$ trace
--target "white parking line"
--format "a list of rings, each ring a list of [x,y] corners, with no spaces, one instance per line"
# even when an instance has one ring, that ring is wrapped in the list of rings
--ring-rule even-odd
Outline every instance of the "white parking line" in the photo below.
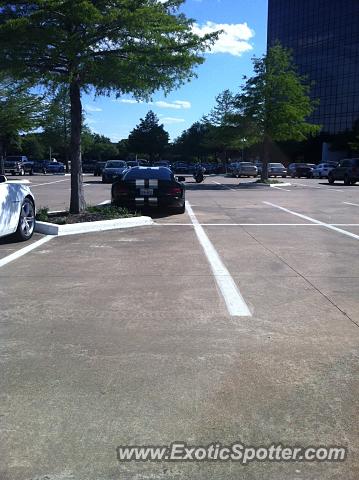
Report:
[[[337,232],[352,238],[359,240],[359,235],[354,234],[348,231],[338,228],[333,225],[325,223],[310,217],[290,210],[275,204],[268,202],[265,201],[264,204],[268,205],[281,210],[309,221],[322,226],[326,228]]]
[[[111,200],[106,200],[102,202],[96,205],[100,206],[103,205],[107,205],[111,204]]]
[[[39,240],[11,254],[4,258],[0,259],[0,268],[17,259],[23,256],[31,251],[35,249],[54,238],[55,237],[51,235],[47,235]]]
[[[348,202],[342,202],[347,205],[355,206],[359,207],[359,204]]]
[[[195,215],[189,202],[186,200],[186,208],[195,230],[198,239],[204,251],[212,270],[212,272],[226,304],[228,311],[231,316],[251,316],[251,313],[231,275],[221,260],[216,250],[206,234],[203,228],[199,223]]]
[[[279,186],[273,185],[270,186],[275,189],[282,190],[289,192],[293,191]]]
[[[320,224],[312,223],[199,223],[199,225],[204,226],[212,226],[229,227],[233,226],[256,227],[274,227],[272,226],[281,227],[320,227]],[[171,223],[168,222],[164,223],[156,223],[156,225],[161,226],[189,226],[193,227],[193,223]],[[359,223],[351,224],[346,223],[344,224],[327,224],[331,226],[359,227]]]
[[[64,182],[69,180],[69,178],[66,178],[66,179],[50,182],[43,183],[37,184],[31,184],[31,189],[37,187],[41,186],[54,184]]]
[[[212,183],[219,185],[229,190],[234,191],[238,191],[234,189],[229,187],[228,186],[223,184],[216,181],[213,181],[212,179]]]

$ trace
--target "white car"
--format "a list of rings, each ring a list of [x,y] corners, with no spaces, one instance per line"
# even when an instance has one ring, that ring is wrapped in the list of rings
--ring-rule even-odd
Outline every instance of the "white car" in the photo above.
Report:
[[[330,172],[337,166],[337,162],[332,162],[328,163],[322,163],[316,166],[314,170],[313,171],[313,176],[320,179],[323,178],[327,178]]]
[[[23,241],[30,239],[32,237],[35,227],[35,214],[36,214],[34,197],[30,189],[26,184],[19,182],[13,182],[7,181],[6,176],[0,175],[0,237],[14,234],[18,240]]]

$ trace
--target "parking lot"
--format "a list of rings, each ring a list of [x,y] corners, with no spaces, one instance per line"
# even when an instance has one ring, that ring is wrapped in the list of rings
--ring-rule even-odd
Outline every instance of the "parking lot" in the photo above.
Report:
[[[133,229],[52,238],[16,260],[1,265],[1,261],[25,247],[5,239],[0,240],[0,291],[1,313],[0,332],[1,372],[0,380],[1,480],[229,479],[260,480],[357,480],[359,476],[358,448],[359,366],[359,186],[329,185],[326,180],[288,179],[289,185],[269,187],[255,186],[249,180],[212,176],[197,186],[189,177],[187,184],[187,212],[183,215],[156,215],[155,225]],[[247,445],[342,445],[348,447],[348,459],[341,463],[252,463],[245,467],[235,463],[193,462],[117,462],[116,447],[120,445],[166,445],[179,440],[192,445],[231,444],[239,439]],[[27,176],[38,206],[61,211],[69,205],[70,176]],[[100,204],[110,199],[110,185],[103,185],[97,176],[84,175],[85,193],[88,204]],[[38,242],[43,236],[36,234],[30,244]]]

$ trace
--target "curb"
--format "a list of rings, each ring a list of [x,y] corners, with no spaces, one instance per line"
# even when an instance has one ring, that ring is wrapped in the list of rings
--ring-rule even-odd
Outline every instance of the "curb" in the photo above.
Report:
[[[282,187],[291,186],[292,184],[288,182],[284,182],[282,183],[275,184],[271,184],[268,186],[273,187]]]
[[[46,222],[37,221],[35,229],[36,232],[48,235],[62,236],[86,233],[97,232],[117,229],[121,229],[153,225],[154,223],[151,217],[143,216],[141,217],[135,217],[119,219],[88,222],[64,225],[58,225]]]

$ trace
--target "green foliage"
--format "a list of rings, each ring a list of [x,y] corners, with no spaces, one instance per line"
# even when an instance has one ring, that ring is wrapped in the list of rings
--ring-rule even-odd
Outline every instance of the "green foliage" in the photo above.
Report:
[[[3,70],[11,71],[13,75],[47,85],[63,85],[76,80],[82,87],[90,86],[95,88],[98,94],[120,93],[133,93],[140,97],[149,95],[161,87],[167,91],[183,83],[194,75],[193,66],[201,64],[204,60],[201,54],[214,42],[218,35],[212,34],[201,38],[192,32],[193,21],[177,11],[184,0],[173,0],[161,3],[156,0],[114,0],[110,2],[94,0],[81,0],[75,4],[70,0],[36,0],[32,2],[0,2],[2,20],[0,26],[0,65]]]
[[[206,143],[207,139],[207,135],[209,131],[209,127],[208,123],[200,122],[195,122],[190,128],[183,132],[181,136],[177,139],[175,143],[176,147],[176,151],[182,154],[188,159],[195,159],[199,160],[208,155],[209,149]]]
[[[29,134],[21,137],[21,151],[31,159],[43,159],[45,154],[45,146],[42,140],[42,134],[37,133],[35,134]]]
[[[217,32],[200,37],[192,32],[193,21],[178,11],[184,0],[170,0],[163,2],[156,0],[114,0],[110,2],[99,0],[35,0],[31,2],[10,2],[0,1],[1,16],[0,29],[0,69],[9,73],[15,78],[28,80],[34,85],[40,84],[52,88],[65,86],[71,97],[71,139],[70,143],[72,168],[71,212],[79,212],[85,208],[81,171],[81,140],[82,118],[81,92],[91,90],[98,94],[115,94],[132,93],[138,98],[147,98],[159,88],[167,92],[196,76],[193,68],[204,62],[203,54],[218,37]]]
[[[149,111],[144,119],[141,119],[139,124],[133,129],[128,138],[128,145],[130,150],[135,153],[142,154],[149,154],[151,161],[157,156],[161,155],[168,144],[169,136],[165,130],[163,125],[159,124],[159,120],[153,111]]]
[[[299,75],[297,71],[290,51],[277,44],[269,50],[266,56],[253,59],[254,69],[254,76],[247,79],[240,92],[236,97],[235,102],[237,109],[237,114],[232,117],[236,125],[241,128],[248,140],[252,143],[263,141],[265,136],[273,142],[295,140],[300,141],[318,133],[322,127],[307,122],[307,118],[312,114],[317,103],[310,98],[310,85],[305,77]]]
[[[70,129],[71,119],[70,110],[71,108],[69,95],[67,89],[62,85],[55,93],[50,100],[47,106],[45,114],[43,131],[42,136],[43,142],[46,147],[47,151],[51,148],[55,156],[60,156],[67,166],[70,154]]]
[[[36,220],[46,222],[48,221],[48,214],[49,210],[48,207],[43,207],[38,209],[37,208],[36,216]]]
[[[43,108],[42,101],[40,97],[30,93],[28,86],[22,83],[14,82],[8,78],[3,78],[0,84],[0,155],[4,155],[9,147],[15,143],[20,147],[20,133],[34,130],[39,127],[42,121],[42,112]]]
[[[95,159],[99,161],[113,159],[118,157],[118,149],[116,145],[112,143],[110,139],[104,135],[100,135],[96,133],[92,133],[88,127],[84,127],[82,135],[82,151],[84,156],[89,159]]]

